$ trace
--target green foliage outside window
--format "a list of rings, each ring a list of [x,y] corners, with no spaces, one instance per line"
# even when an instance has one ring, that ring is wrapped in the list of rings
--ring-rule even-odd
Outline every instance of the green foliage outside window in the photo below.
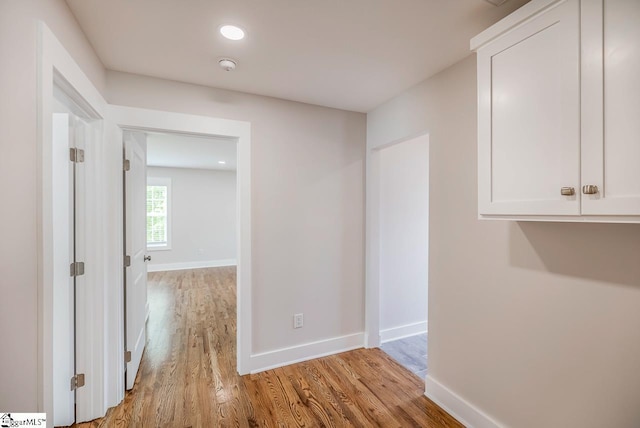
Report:
[[[167,244],[167,202],[168,190],[167,186],[155,185],[147,186],[147,245],[158,245]]]

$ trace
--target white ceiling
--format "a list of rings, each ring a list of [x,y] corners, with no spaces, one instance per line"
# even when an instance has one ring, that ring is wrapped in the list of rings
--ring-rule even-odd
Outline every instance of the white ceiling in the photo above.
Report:
[[[484,0],[185,0],[66,0],[106,68],[121,71],[234,90],[355,111],[366,112],[415,84],[469,55],[469,39],[529,0],[511,0],[498,8]],[[228,22],[246,29],[246,39],[237,42],[226,40],[218,32],[218,27]],[[238,60],[238,68],[231,73],[218,68],[217,59],[228,56]]]
[[[218,138],[190,136],[177,134],[147,132],[147,165],[151,166],[204,169],[236,171],[236,150],[237,144],[235,140],[227,138]],[[219,164],[218,161],[226,161],[224,165]]]

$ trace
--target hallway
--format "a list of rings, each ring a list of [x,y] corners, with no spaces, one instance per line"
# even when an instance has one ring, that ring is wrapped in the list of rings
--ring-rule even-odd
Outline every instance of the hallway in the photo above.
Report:
[[[148,283],[150,314],[147,327],[148,341],[134,389],[127,393],[123,403],[109,411],[104,418],[76,426],[83,427],[203,427],[234,426],[247,427],[266,426],[307,427],[384,426],[459,427],[459,423],[424,396],[424,383],[378,349],[369,350],[361,349],[242,377],[237,375],[235,355],[236,312],[235,268],[224,267],[166,272],[150,273]]]

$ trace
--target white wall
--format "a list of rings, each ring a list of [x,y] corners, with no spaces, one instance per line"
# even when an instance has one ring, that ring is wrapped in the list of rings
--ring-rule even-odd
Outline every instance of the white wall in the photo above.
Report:
[[[149,264],[149,271],[177,268],[198,267],[234,262],[236,258],[236,231],[237,227],[236,210],[236,171],[223,171],[185,168],[147,167],[147,178],[158,177],[171,178],[171,223],[172,233],[170,250],[147,251],[152,258]]]
[[[0,312],[0,341],[11,349],[2,355],[0,367],[0,408],[17,412],[35,411],[37,407],[38,348],[37,343],[37,280],[38,268],[37,245],[36,191],[37,187],[36,93],[37,85],[37,20],[44,20],[65,46],[97,88],[102,91],[105,86],[105,74],[101,64],[63,0],[2,0],[0,4],[0,117],[0,198],[3,202],[0,219],[0,287],[5,304]]]
[[[425,331],[427,319],[428,252],[429,177],[428,136],[423,136],[382,149],[378,152],[379,160],[379,187],[380,297],[380,325],[382,341],[392,340],[400,337]]]
[[[611,427],[628,428],[640,426],[640,369],[640,262],[640,225],[533,223],[501,221],[478,221],[477,214],[476,81],[475,58],[470,57],[391,100],[368,114],[367,145],[373,147],[426,131],[430,132],[430,188],[429,375],[427,381],[436,380],[449,390],[506,426],[517,427]]]
[[[214,89],[111,72],[106,85],[105,71],[63,0],[5,0],[0,3],[0,56],[3,60],[0,69],[0,183],[0,195],[5,203],[0,213],[3,238],[0,248],[0,285],[7,304],[0,313],[0,340],[20,352],[5,353],[0,366],[0,407],[14,411],[33,411],[38,407],[37,282],[38,269],[37,244],[37,122],[37,20],[44,20],[99,90],[113,103],[251,121],[252,135],[254,295],[254,353],[363,331],[363,247],[365,115]],[[291,327],[291,314],[305,312],[305,328],[294,331]]]
[[[251,169],[252,177],[253,333],[253,353],[260,353],[320,340],[362,332],[364,320],[363,296],[364,234],[364,193],[365,115],[333,109],[117,72],[107,72],[108,101],[115,104],[249,121],[251,125],[252,158]],[[292,329],[293,313],[305,313],[305,326],[301,329]]]

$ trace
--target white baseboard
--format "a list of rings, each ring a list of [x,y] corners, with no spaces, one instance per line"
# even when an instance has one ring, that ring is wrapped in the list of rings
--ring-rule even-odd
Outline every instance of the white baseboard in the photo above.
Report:
[[[187,262],[163,264],[149,264],[146,271],[151,272],[168,271],[181,270],[203,268],[214,267],[233,266],[237,265],[236,259],[227,259],[223,260],[201,261],[191,262]]]
[[[434,402],[454,417],[461,423],[468,428],[502,428],[503,426],[455,393],[429,375],[427,375],[425,382],[425,395]]]
[[[252,374],[292,364],[360,348],[364,346],[364,334],[362,333],[348,335],[294,346],[252,355],[250,365]]]
[[[427,333],[427,320],[422,322],[415,323],[387,329],[380,331],[380,337],[381,343],[383,343],[408,337],[420,334]]]

